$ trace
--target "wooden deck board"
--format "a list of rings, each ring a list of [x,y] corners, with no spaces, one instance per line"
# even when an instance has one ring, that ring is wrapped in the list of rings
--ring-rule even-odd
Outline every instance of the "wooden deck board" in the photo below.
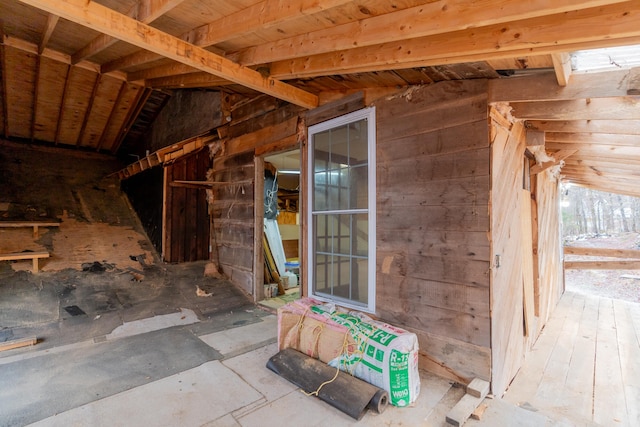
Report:
[[[603,425],[630,426],[640,425],[640,339],[640,304],[567,292],[562,298],[521,369],[504,396],[505,400],[518,405],[526,404],[553,417],[580,424],[593,422]]]

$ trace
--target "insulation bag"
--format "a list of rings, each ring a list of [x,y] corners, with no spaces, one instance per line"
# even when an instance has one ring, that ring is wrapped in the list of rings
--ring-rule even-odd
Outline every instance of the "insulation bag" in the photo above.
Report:
[[[309,298],[304,298],[281,307],[278,311],[278,341],[280,350],[291,347],[389,392],[390,404],[401,407],[408,406],[417,399],[420,389],[420,381],[418,367],[418,343],[416,335],[405,330],[372,319],[365,314],[353,311],[336,311],[334,307]]]

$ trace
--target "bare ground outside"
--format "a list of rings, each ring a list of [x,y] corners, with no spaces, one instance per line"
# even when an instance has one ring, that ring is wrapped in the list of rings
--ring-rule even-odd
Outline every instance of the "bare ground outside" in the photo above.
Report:
[[[629,301],[640,304],[640,269],[634,270],[565,270],[565,285],[567,291]],[[604,235],[588,237],[566,238],[565,245],[570,246],[596,248],[627,249],[640,250],[640,233],[621,233],[613,235]],[[565,255],[565,261],[580,261],[604,259],[600,258],[571,255]]]

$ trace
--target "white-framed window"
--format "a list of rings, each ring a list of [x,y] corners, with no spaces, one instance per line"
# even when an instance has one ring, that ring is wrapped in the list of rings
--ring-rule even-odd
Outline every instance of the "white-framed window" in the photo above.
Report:
[[[310,229],[308,253],[309,257],[308,279],[309,295],[321,300],[334,302],[340,305],[375,313],[375,207],[376,201],[375,172],[375,139],[376,133],[375,108],[367,108],[309,127],[308,134],[309,159],[308,172],[308,222]]]

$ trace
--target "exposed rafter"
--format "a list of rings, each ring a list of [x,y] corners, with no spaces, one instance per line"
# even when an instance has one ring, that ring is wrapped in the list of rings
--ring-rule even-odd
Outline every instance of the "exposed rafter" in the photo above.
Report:
[[[139,0],[129,11],[126,15],[147,24],[152,22],[186,0]],[[90,42],[84,47],[70,56],[74,64],[85,58],[93,56],[116,43],[118,39],[105,34],[101,34]]]
[[[633,97],[622,97],[618,98],[590,98],[577,100],[557,101],[527,102],[515,102],[511,103],[514,116],[527,120],[640,120],[640,100]]]
[[[548,2],[542,7],[539,1],[503,2],[497,7],[493,7],[485,2],[470,2],[466,0],[441,0],[382,15],[268,43],[244,50],[237,55],[239,64],[248,65],[261,64],[338,51],[345,51],[358,47],[372,46],[470,29],[470,22],[476,28],[540,17],[621,2],[620,0],[588,1],[571,0]]]
[[[312,94],[276,80],[262,75],[258,72],[239,65],[223,57],[217,55],[179,39],[103,6],[92,1],[80,4],[71,0],[19,0],[22,2],[60,16],[71,21],[93,28],[112,36],[145,49],[153,51],[166,57],[221,77],[250,88],[307,108],[312,108],[318,106],[318,97]]]
[[[626,96],[630,78],[636,69],[591,73],[576,73],[571,76],[571,86],[559,86],[555,72],[546,72],[533,75],[503,79],[497,79],[490,81],[489,102],[541,101],[607,98]]]
[[[274,62],[271,66],[271,75],[276,78],[312,77],[321,75],[349,73],[467,62],[522,55],[545,54],[576,50],[576,47],[591,48],[625,44],[640,43],[640,2],[626,2],[606,6],[522,20],[447,33],[309,56],[305,56]]]
[[[568,85],[570,79],[572,74],[570,59],[570,55],[565,52],[560,53],[551,54],[558,85],[563,87]]]
[[[258,28],[264,29],[273,27],[304,15],[308,15],[348,3],[353,0],[325,0],[320,2],[312,0],[297,0],[284,3],[279,0],[265,0],[215,21],[193,29],[181,35],[181,39],[189,41],[198,47],[209,47],[217,43],[246,35]],[[103,73],[152,62],[163,57],[153,52],[141,51],[103,65]]]

